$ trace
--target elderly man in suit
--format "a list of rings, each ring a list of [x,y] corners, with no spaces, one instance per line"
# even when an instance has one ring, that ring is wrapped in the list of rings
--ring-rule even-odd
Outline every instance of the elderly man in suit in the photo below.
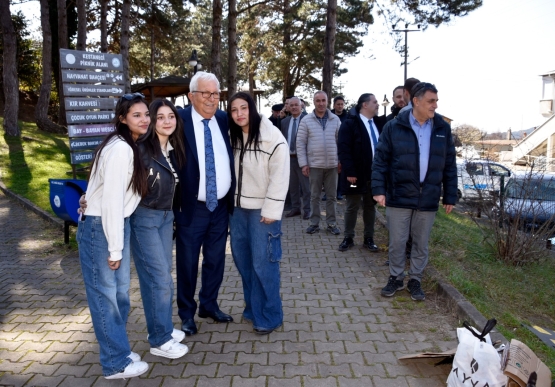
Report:
[[[219,289],[223,279],[229,214],[233,212],[233,198],[236,184],[233,155],[229,140],[227,114],[219,110],[220,88],[219,82],[213,74],[198,71],[191,80],[189,98],[192,102],[192,106],[178,112],[184,123],[187,164],[178,173],[180,184],[180,206],[175,209],[176,233],[177,302],[183,330],[188,336],[198,333],[194,318],[197,308],[197,304],[194,299],[196,286],[200,251],[202,246],[203,259],[202,266],[202,284],[199,294],[199,317],[204,318],[210,317],[217,322],[233,322],[232,317],[220,311],[217,301]]]
[[[344,218],[344,238],[339,247],[339,251],[345,251],[354,246],[355,229],[358,210],[362,200],[364,230],[363,245],[372,252],[380,251],[374,242],[375,204],[371,190],[372,163],[380,134],[385,122],[385,116],[377,117],[379,104],[375,96],[369,93],[364,93],[359,97],[356,107],[357,116],[350,116],[342,123],[338,137],[338,152],[342,170],[340,185],[341,191],[346,197],[346,208]]]
[[[284,216],[291,217],[301,215],[301,192],[302,198],[303,219],[307,220],[310,216],[310,191],[309,178],[303,174],[298,162],[296,148],[296,142],[297,132],[301,119],[308,114],[301,111],[301,100],[297,97],[290,97],[288,108],[291,115],[285,118],[281,122],[281,131],[286,140],[289,145],[290,159],[290,168],[289,191],[291,199],[292,209]]]

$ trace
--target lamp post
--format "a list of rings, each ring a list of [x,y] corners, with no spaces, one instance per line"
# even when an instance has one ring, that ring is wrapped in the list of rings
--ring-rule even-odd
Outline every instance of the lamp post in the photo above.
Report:
[[[387,108],[390,104],[390,103],[387,98],[385,94],[384,95],[384,99],[381,105],[384,107],[384,115],[387,115]]]
[[[197,56],[197,51],[195,50],[193,50],[190,59],[189,57],[189,62],[188,62],[191,67],[193,67],[194,75],[198,72],[197,71],[202,69],[202,66]]]
[[[417,25],[417,29],[415,30],[409,30],[408,27],[408,23],[405,24],[405,29],[403,30],[395,30],[395,25],[391,26],[393,27],[393,32],[404,32],[405,34],[404,56],[404,81],[406,81],[407,77],[407,59],[408,39],[407,35],[409,31],[410,32],[420,31],[420,25]]]

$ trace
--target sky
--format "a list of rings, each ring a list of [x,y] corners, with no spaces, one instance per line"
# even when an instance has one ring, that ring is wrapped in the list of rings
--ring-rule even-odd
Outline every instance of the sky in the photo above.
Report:
[[[438,112],[454,120],[452,126],[469,124],[489,132],[505,131],[510,128],[514,131],[541,125],[546,120],[539,112],[542,82],[540,75],[555,70],[555,0],[484,0],[484,5],[468,15],[436,28],[431,26],[425,31],[408,33],[409,61],[407,76],[435,84],[438,90]],[[404,59],[393,50],[392,39],[388,37],[383,21],[377,20],[364,42],[364,47],[358,56],[350,59],[345,66],[350,72],[334,80],[335,87],[341,82],[346,96],[353,101],[364,92],[373,92],[381,103],[385,93],[391,102],[393,87],[403,84],[404,68],[400,65]],[[371,53],[375,56],[374,60],[367,59]],[[420,57],[412,62],[410,58]]]
[[[452,127],[467,123],[489,132],[506,131],[510,128],[515,131],[541,125],[545,120],[538,111],[542,83],[540,75],[555,70],[555,0],[484,0],[483,6],[464,17],[458,18],[437,28],[431,27],[424,31],[408,33],[409,57],[408,76],[435,84],[438,90],[438,112],[452,119]],[[362,93],[374,93],[381,102],[385,93],[391,102],[393,87],[403,84],[404,69],[401,65],[403,58],[393,49],[393,41],[383,20],[376,16],[374,25],[370,26],[369,33],[364,39],[364,45],[356,57],[349,58],[343,67],[348,69],[348,73],[334,79],[334,86],[340,86],[347,100],[356,101]],[[37,1],[11,7],[12,12],[20,9],[39,26]],[[261,112],[267,115],[271,113],[270,108],[263,106]]]

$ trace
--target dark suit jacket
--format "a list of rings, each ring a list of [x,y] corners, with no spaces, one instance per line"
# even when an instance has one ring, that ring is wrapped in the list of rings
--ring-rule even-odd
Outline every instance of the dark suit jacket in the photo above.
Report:
[[[280,123],[281,127],[280,129],[287,142],[288,138],[288,133],[290,122],[293,118],[290,115],[282,119]],[[298,126],[303,117],[304,117],[308,114],[306,112],[302,112],[299,117],[299,119],[297,123],[297,129],[298,131]]]
[[[181,196],[181,208],[174,209],[175,218],[177,223],[186,226],[190,225],[195,213],[197,204],[200,175],[194,128],[191,111],[192,107],[188,107],[177,112],[184,122],[185,144],[185,149],[187,160],[185,167],[177,171],[179,176]],[[233,200],[235,191],[236,183],[233,154],[230,144],[228,120],[225,112],[217,109],[215,116],[225,142],[228,153],[230,170],[232,179],[230,188],[225,198],[228,207],[228,211],[232,214],[234,205]]]
[[[341,125],[338,136],[338,154],[342,169],[340,176],[340,191],[344,194],[360,194],[367,193],[367,182],[371,181],[373,155],[372,150],[371,140],[365,125],[358,114],[356,116],[350,115]],[[380,135],[385,122],[385,116],[374,117],[374,123]],[[356,187],[350,187],[351,183],[347,181],[347,177],[357,177],[357,182]],[[373,146],[377,147],[377,143]]]

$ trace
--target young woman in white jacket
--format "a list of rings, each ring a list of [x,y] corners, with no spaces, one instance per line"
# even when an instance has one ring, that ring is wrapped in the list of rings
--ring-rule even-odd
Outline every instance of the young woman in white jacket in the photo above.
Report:
[[[79,222],[77,237],[81,265],[90,312],[96,337],[100,347],[100,361],[105,379],[127,378],[141,375],[149,369],[147,363],[141,361],[137,354],[132,353],[126,331],[126,325],[130,307],[129,295],[130,275],[130,217],[147,191],[147,176],[135,141],[147,132],[150,122],[149,110],[143,95],[139,93],[122,95],[116,106],[114,122],[115,131],[106,138],[96,151],[90,174],[87,192],[87,207]]]
[[[265,117],[258,114],[254,101],[250,95],[242,91],[233,95],[228,104],[228,111],[231,141],[234,152],[237,186],[235,196],[235,209],[230,218],[230,234],[232,255],[242,278],[245,302],[243,317],[252,323],[256,334],[268,334],[282,325],[283,315],[280,294],[280,274],[279,263],[281,259],[281,219],[289,182],[289,150],[285,139],[279,130]]]

